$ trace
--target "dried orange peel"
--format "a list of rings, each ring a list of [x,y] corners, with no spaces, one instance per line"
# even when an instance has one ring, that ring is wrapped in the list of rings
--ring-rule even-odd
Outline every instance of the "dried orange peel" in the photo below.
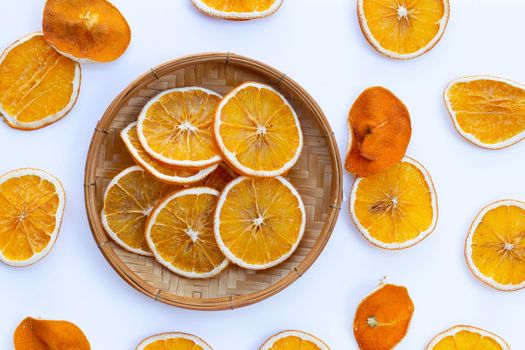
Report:
[[[296,330],[288,330],[276,334],[267,339],[263,345],[261,346],[259,350],[331,350],[322,340],[307,332]]]
[[[46,41],[58,51],[64,55],[78,61],[107,62],[115,60],[125,52],[131,40],[131,31],[126,20],[119,10],[107,0],[47,0],[44,9],[42,26]]]
[[[232,20],[247,20],[265,17],[271,15],[277,11],[282,4],[283,0],[245,0],[241,1],[221,0],[192,0],[193,5],[200,11],[209,16]]]
[[[202,339],[194,335],[180,332],[170,332],[155,335],[145,339],[137,346],[135,350],[212,350],[212,348]]]
[[[60,321],[36,319],[31,317],[26,317],[19,325],[16,329],[14,335],[14,350],[90,350],[91,348],[88,340],[82,330],[73,323],[66,321]]]
[[[489,149],[499,149],[511,146],[525,138],[525,86],[507,79],[488,76],[472,76],[457,79],[451,82],[445,90],[444,95],[445,104],[458,133],[468,141],[478,146]]]
[[[35,130],[51,124],[63,118],[73,107],[77,99],[80,87],[81,75],[80,65],[68,58],[61,55],[48,44],[44,40],[42,33],[33,33],[22,38],[7,48],[0,57],[0,111],[8,125],[14,128],[24,130]]]
[[[510,346],[500,337],[488,331],[473,326],[457,325],[439,334],[427,345],[426,350],[470,350],[474,349],[485,350],[510,350]]]
[[[382,284],[373,292],[361,301],[356,311],[353,328],[355,338],[361,350],[391,350],[404,338],[408,330],[414,310],[414,305],[405,287],[389,284]]]

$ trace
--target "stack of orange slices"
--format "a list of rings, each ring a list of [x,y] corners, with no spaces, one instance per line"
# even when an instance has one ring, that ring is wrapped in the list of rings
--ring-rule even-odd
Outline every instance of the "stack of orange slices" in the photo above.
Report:
[[[137,165],[126,169],[113,178],[105,192],[101,221],[109,236],[124,249],[141,255],[152,256],[161,264],[176,274],[188,278],[209,278],[217,275],[231,263],[247,269],[259,270],[276,266],[291,256],[298,246],[305,230],[306,218],[304,206],[299,193],[284,176],[298,160],[303,146],[303,137],[298,117],[286,98],[270,86],[254,82],[247,82],[237,87],[224,97],[213,91],[200,87],[185,87],[166,90],[151,99],[142,109],[137,119],[121,131],[121,138]]]

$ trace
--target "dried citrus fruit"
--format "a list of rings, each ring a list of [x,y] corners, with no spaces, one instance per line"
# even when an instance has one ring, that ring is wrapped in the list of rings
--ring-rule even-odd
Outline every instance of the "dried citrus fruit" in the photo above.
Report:
[[[438,214],[436,193],[430,176],[424,167],[413,159],[405,157],[402,161],[384,172],[364,178],[357,178],[352,188],[350,202],[350,210],[353,221],[362,235],[373,244],[383,249],[402,249],[407,248],[423,240],[433,231],[436,225]]]
[[[190,278],[208,278],[219,274],[229,264],[215,242],[213,230],[213,214],[216,207],[219,194],[217,190],[207,187],[195,187],[173,193],[160,202],[154,209],[151,214],[146,227],[146,239],[149,246],[158,261],[170,270],[182,276]]]
[[[232,20],[247,20],[269,16],[277,11],[280,7],[282,3],[282,0],[245,0],[241,1],[221,0],[192,0],[194,6],[206,15]]]
[[[421,55],[432,49],[439,41],[443,35],[449,18],[449,0],[358,0],[358,12],[359,22],[363,33],[368,42],[378,51],[382,54],[395,59],[410,59]]]
[[[451,328],[439,334],[427,345],[426,350],[510,350],[509,346],[503,339],[496,335],[487,331],[475,327],[459,325]]]
[[[265,343],[261,346],[259,350],[331,350],[323,341],[308,333],[302,331],[292,330],[287,330],[274,335],[265,341]]]
[[[107,0],[47,0],[44,9],[42,26],[45,38],[56,50],[69,57],[78,61],[108,62],[117,59],[126,51],[131,39],[131,33],[128,23],[119,10]]]
[[[414,310],[414,305],[405,287],[389,284],[383,284],[373,292],[360,302],[356,312],[353,327],[355,338],[361,350],[391,350],[406,336]]]
[[[271,87],[263,84],[252,82],[247,82],[239,86],[226,95],[218,106],[215,121],[215,137],[224,157],[231,166],[239,172],[247,176],[268,177],[282,175],[292,168],[299,158],[303,144],[303,137],[299,121],[295,112],[287,100],[278,92]]]
[[[172,332],[170,333],[164,333],[152,336],[145,339],[136,347],[136,350],[212,350],[212,348],[202,339],[194,335],[178,332]]]
[[[10,127],[25,130],[32,130],[41,128],[53,123],[64,117],[72,108],[76,101],[80,89],[81,73],[80,65],[68,58],[61,55],[49,45],[45,41],[41,33],[34,33],[19,40],[6,49],[0,57],[0,112]]]
[[[514,200],[502,200],[489,205],[478,214],[471,226],[465,244],[465,256],[469,267],[475,276],[481,281],[499,290],[510,291],[525,288],[525,203]]]
[[[371,87],[362,92],[351,108],[348,119],[348,126],[350,135],[345,163],[345,169],[359,177],[366,177],[384,171],[400,161],[404,156],[411,137],[411,124],[409,112],[404,104],[390,91],[382,87]]]
[[[65,321],[44,320],[27,317],[17,327],[14,334],[14,346],[15,350],[91,350],[89,342],[81,329],[71,322]]]
[[[296,249],[304,233],[306,219],[304,206],[299,194],[287,180],[281,177],[271,178],[253,178],[240,176],[229,183],[221,194],[215,214],[214,229],[217,242],[222,251],[230,261],[244,268],[257,270],[269,268],[277,265],[291,256]]]
[[[133,122],[121,131],[121,137],[128,150],[134,159],[140,166],[157,179],[164,182],[172,184],[192,184],[201,181],[211,174],[217,169],[218,165],[212,165],[206,168],[200,169],[177,167],[163,163],[160,161],[150,156],[143,148],[138,137],[137,130],[137,122]]]
[[[0,176],[0,260],[12,266],[25,266],[33,264],[48,254],[52,248],[57,238],[62,220],[65,204],[65,192],[59,180],[50,174],[41,170],[28,168],[15,170]]]
[[[486,76],[475,76],[456,79],[449,84],[445,90],[444,95],[445,103],[456,129],[465,139],[474,144],[488,149],[498,149],[510,146],[525,138],[525,86],[506,79]]]
[[[158,181],[138,166],[133,166],[124,170],[112,179],[105,191],[101,219],[103,226],[111,238],[122,247],[127,250],[135,253],[147,256],[151,254],[145,239],[144,232],[147,219],[152,209],[159,201],[164,196],[171,190],[177,189],[177,187],[170,186]]]
[[[218,163],[221,159],[213,135],[213,121],[215,110],[221,98],[218,93],[199,87],[174,88],[173,89],[162,92],[148,102],[140,112],[137,128],[137,132],[141,143],[145,150],[153,157],[167,164],[185,167],[206,167]]]
[[[232,180],[238,176],[235,172],[224,163],[220,163],[216,170],[215,170],[201,182],[199,184],[206,187],[210,187],[215,189],[221,192],[227,184]]]

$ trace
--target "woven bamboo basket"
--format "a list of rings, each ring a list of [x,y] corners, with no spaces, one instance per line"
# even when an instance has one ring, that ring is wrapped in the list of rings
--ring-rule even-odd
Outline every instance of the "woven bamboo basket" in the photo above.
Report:
[[[91,230],[99,248],[109,263],[122,278],[134,288],[154,299],[174,306],[199,310],[222,310],[243,307],[263,300],[282,290],[303,275],[321,253],[330,236],[339,214],[342,196],[342,174],[340,157],[333,133],[321,109],[307,92],[286,75],[269,66],[251,59],[230,53],[211,53],[184,57],[161,65],[144,74],[128,86],[110,105],[95,129],[87,158],[85,173],[85,204]],[[204,280],[193,280],[180,277],[165,269],[151,257],[140,256],[126,251],[117,246],[104,231],[100,218],[104,191],[111,179],[123,169],[134,163],[119,137],[120,131],[131,122],[136,120],[141,109],[148,100],[160,92],[170,88],[188,86],[200,86],[225,94],[244,81],[255,81],[271,85],[284,94],[293,106],[300,119],[304,136],[304,148],[299,161],[289,173],[288,178],[298,190],[304,202],[307,216],[305,235],[295,253],[286,261],[274,268],[262,271],[250,271],[231,266],[217,277]]]

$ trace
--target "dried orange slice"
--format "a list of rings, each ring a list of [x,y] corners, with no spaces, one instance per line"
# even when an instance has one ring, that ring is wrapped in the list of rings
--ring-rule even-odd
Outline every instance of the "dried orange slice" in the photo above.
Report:
[[[232,180],[239,176],[235,172],[224,163],[220,163],[216,170],[214,171],[200,183],[201,186],[210,187],[215,189],[221,192],[227,184]]]
[[[66,321],[60,321],[36,319],[31,317],[27,317],[17,327],[14,334],[14,346],[16,350],[73,350],[90,350],[91,348],[88,340],[82,330],[73,323]]]
[[[0,176],[0,261],[13,266],[28,266],[38,261],[47,255],[53,247],[58,235],[65,207],[65,192],[59,180],[50,174],[41,170],[28,168],[15,170]]]
[[[435,228],[438,216],[437,197],[430,175],[422,165],[409,157],[405,157],[401,162],[385,171],[365,178],[357,178],[352,188],[350,202],[350,212],[355,225],[361,234],[371,243],[381,248],[388,249],[404,249],[418,243],[428,236]]]
[[[216,140],[223,155],[229,164],[240,173],[250,176],[267,177],[282,175],[292,168],[299,158],[303,145],[303,137],[299,121],[295,112],[290,104],[282,95],[271,87],[260,83],[249,82],[240,85],[223,98],[217,109],[214,128]]]
[[[284,261],[293,254],[299,244],[304,232],[306,220],[304,205],[298,192],[287,180],[281,177],[271,178],[253,178],[240,176],[229,183],[221,194],[215,214],[214,229],[217,242],[222,251],[230,261],[244,268],[256,270],[266,269],[277,265]]]
[[[78,61],[108,62],[117,59],[126,51],[131,39],[131,32],[127,21],[118,9],[107,0],[47,0],[44,9],[42,26],[46,41],[62,54]]]
[[[206,15],[232,20],[249,20],[268,16],[276,12],[280,7],[282,3],[282,0],[245,0],[241,1],[221,0],[192,0],[195,7]]]
[[[152,255],[149,249],[144,236],[146,221],[152,209],[159,201],[164,196],[171,190],[177,189],[177,187],[170,186],[158,181],[138,166],[133,166],[124,170],[112,179],[105,191],[101,219],[102,224],[109,236],[122,247],[127,250],[138,254],[147,256]]]
[[[357,309],[355,316],[353,328],[355,338],[361,350],[391,350],[404,338],[408,330],[414,310],[414,306],[406,287],[389,284],[383,284],[368,296],[362,300]]]
[[[76,101],[80,89],[81,71],[79,64],[61,55],[48,44],[41,33],[34,33],[19,40],[6,49],[0,57],[0,111],[8,125],[14,128],[25,130],[32,130],[41,128],[53,123],[64,117],[72,108]]]
[[[514,200],[502,200],[485,207],[477,216],[471,226],[465,244],[465,256],[469,267],[476,278],[494,288],[506,291],[512,291],[525,288],[525,203]]]
[[[434,47],[439,41],[443,35],[449,18],[449,0],[358,0],[358,15],[361,28],[366,39],[374,48],[382,54],[395,59],[410,59],[422,55]]]
[[[121,137],[128,150],[136,162],[144,169],[158,180],[171,184],[192,184],[201,181],[216,170],[218,166],[217,164],[201,169],[186,168],[180,167],[176,167],[163,163],[152,157],[145,151],[140,142],[137,132],[137,122],[133,122],[121,131]]]
[[[213,213],[216,207],[219,194],[217,190],[207,187],[195,187],[173,193],[160,202],[153,210],[146,226],[146,239],[150,248],[159,262],[173,272],[188,278],[207,278],[215,276],[227,267],[228,262],[218,247],[214,237],[213,228]]]
[[[194,335],[178,332],[172,332],[170,333],[164,333],[152,336],[145,339],[136,347],[136,350],[212,350],[212,348],[202,339]]]
[[[215,110],[222,96],[212,91],[198,87],[174,88],[173,89],[162,92],[148,102],[141,111],[138,121],[137,132],[141,143],[145,150],[153,157],[164,163],[176,166],[201,168],[216,164],[221,160],[220,153],[215,143],[212,129]]]
[[[471,326],[457,325],[439,334],[427,345],[426,350],[506,350],[510,350],[509,345],[500,337],[490,332]]]
[[[301,331],[295,330],[287,330],[274,335],[265,341],[265,343],[261,346],[259,350],[330,350],[330,348],[321,340],[311,334]]]
[[[445,90],[444,95],[445,103],[456,129],[466,140],[478,146],[490,149],[499,149],[510,146],[525,138],[525,86],[506,79],[486,76],[475,76],[456,79],[449,84]]]

